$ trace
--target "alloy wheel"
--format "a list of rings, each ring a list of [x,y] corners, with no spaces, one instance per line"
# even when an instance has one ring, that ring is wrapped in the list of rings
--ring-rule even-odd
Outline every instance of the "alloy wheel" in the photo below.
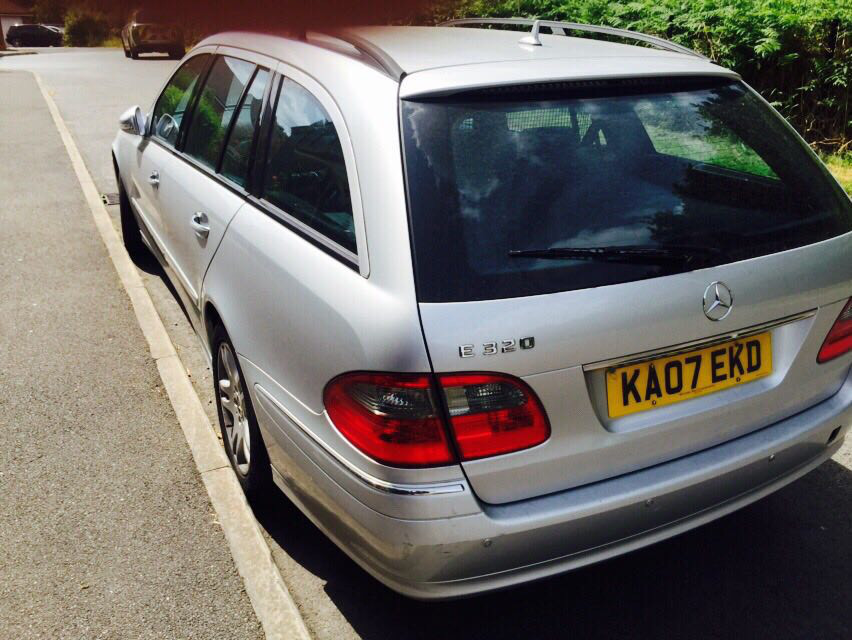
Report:
[[[245,391],[233,351],[227,341],[219,345],[217,364],[217,386],[223,422],[223,429],[228,442],[230,454],[237,472],[243,476],[248,476],[251,460],[251,446],[248,414],[246,408],[246,398]]]

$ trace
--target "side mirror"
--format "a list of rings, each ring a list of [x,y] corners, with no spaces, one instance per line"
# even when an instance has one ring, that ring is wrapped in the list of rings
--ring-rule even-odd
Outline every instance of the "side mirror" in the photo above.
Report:
[[[136,106],[126,111],[120,118],[119,121],[121,131],[134,135],[141,136],[145,135],[146,129],[145,117],[142,112],[140,107]]]

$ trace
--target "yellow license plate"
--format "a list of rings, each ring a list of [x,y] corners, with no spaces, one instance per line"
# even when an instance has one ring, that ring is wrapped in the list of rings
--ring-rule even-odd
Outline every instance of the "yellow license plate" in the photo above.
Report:
[[[772,371],[771,333],[764,333],[696,350],[607,370],[606,376],[608,411],[611,419],[672,404],[750,382],[769,375]]]

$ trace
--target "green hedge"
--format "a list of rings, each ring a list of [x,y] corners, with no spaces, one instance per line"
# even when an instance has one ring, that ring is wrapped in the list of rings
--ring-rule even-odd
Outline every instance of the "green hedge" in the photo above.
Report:
[[[702,52],[721,64],[736,70],[756,89],[788,118],[810,142],[827,150],[848,149],[852,136],[852,106],[849,101],[852,82],[852,0],[637,0],[623,4],[604,0],[463,0],[455,5],[446,2],[436,10],[436,18],[475,16],[522,16],[609,25],[659,35]]]
[[[109,35],[110,31],[108,20],[102,13],[91,9],[74,7],[68,10],[65,16],[65,30],[64,41],[67,46],[89,47],[102,45]]]

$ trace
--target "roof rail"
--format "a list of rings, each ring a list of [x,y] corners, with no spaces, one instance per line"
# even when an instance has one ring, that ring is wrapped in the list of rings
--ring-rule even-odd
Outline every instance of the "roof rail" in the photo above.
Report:
[[[394,80],[398,82],[404,78],[405,72],[393,58],[385,51],[370,41],[345,29],[327,31],[328,34],[345,42],[351,45],[367,56],[373,59],[386,74]]]
[[[532,28],[531,32],[519,40],[522,44],[542,46],[538,36],[540,27],[549,27],[554,35],[567,35],[565,31],[579,31],[609,35],[648,43],[661,49],[707,59],[704,55],[686,47],[655,36],[629,30],[611,27],[568,22],[520,18],[463,18],[450,20],[442,23],[437,26],[511,25],[516,26],[528,26]]]

